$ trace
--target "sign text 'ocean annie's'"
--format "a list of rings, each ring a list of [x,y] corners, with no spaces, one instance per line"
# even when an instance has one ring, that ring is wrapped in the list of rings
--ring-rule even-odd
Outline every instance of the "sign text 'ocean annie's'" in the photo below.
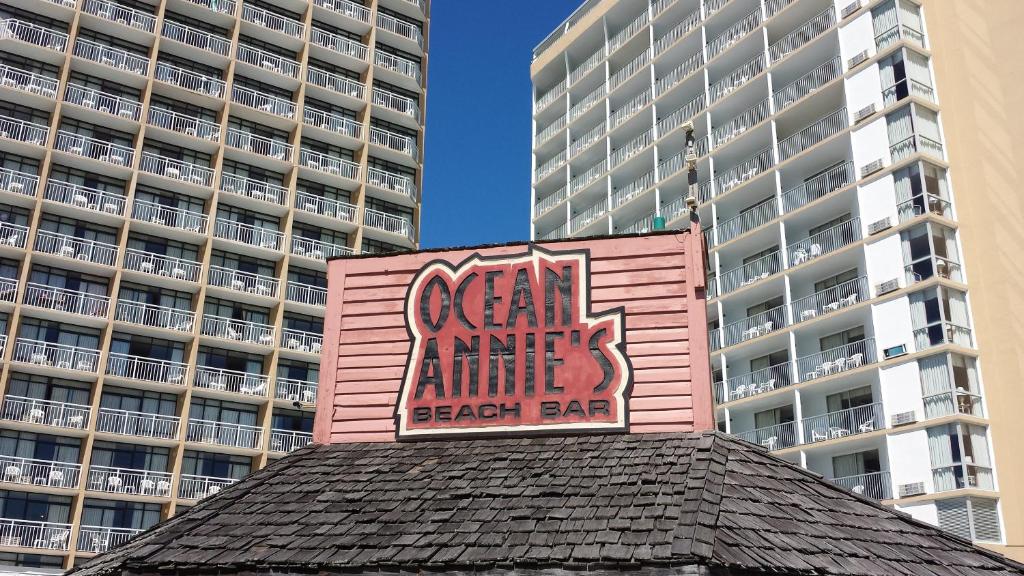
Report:
[[[525,254],[492,258],[474,255],[457,265],[439,259],[424,266],[411,283],[405,302],[406,321],[412,342],[396,411],[396,436],[402,438],[458,434],[525,433],[553,430],[625,430],[628,422],[627,401],[632,371],[624,347],[624,311],[620,308],[597,313],[590,312],[589,257],[587,250],[550,251],[533,247]]]

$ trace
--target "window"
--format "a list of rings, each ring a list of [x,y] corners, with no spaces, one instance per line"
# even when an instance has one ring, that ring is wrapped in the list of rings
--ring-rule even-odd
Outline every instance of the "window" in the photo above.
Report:
[[[298,238],[302,238],[340,246],[347,246],[348,242],[348,233],[336,231],[309,224],[298,222],[293,222],[292,235],[293,239]]]
[[[164,447],[145,446],[136,444],[96,441],[93,446],[91,465],[157,472],[164,472],[169,471],[171,465],[169,449]]]
[[[312,432],[313,419],[314,414],[310,412],[306,412],[282,409],[274,409],[272,420],[271,429],[304,432]]]
[[[765,249],[755,253],[743,258],[743,264],[747,265],[778,252],[778,245],[773,246]]]
[[[755,413],[755,428],[759,429],[776,425],[793,422],[794,420],[794,413],[792,404]]]
[[[192,164],[204,167],[210,167],[212,158],[210,154],[178,146],[147,138],[143,143],[143,152]]]
[[[399,252],[405,252],[409,250],[408,248],[369,238],[363,238],[361,251],[365,254],[377,254]]]
[[[747,308],[746,313],[746,317],[749,318],[773,310],[782,306],[784,301],[783,296],[779,296],[765,301],[761,303]]]
[[[870,386],[866,386],[844,391],[839,393],[831,394],[826,397],[827,411],[831,413],[872,404],[873,400],[872,390]]]
[[[197,105],[154,94],[150,97],[150,108],[158,109],[209,122],[217,122],[217,112]],[[181,131],[185,131],[183,126]]]
[[[270,310],[264,307],[253,306],[238,302],[219,299],[211,297],[207,297],[204,309],[204,314],[222,317],[240,321],[267,324],[270,320]]]
[[[34,459],[67,463],[79,463],[81,458],[81,440],[74,438],[9,430],[2,430],[0,434],[0,455],[11,457]]]
[[[820,350],[824,351],[855,343],[865,341],[865,332],[863,326],[858,326],[844,331],[823,337],[819,340]]]
[[[321,288],[327,288],[326,274],[324,272],[304,269],[289,265],[288,276],[288,281]]]
[[[52,321],[39,320],[32,318],[25,318],[21,324],[19,337],[24,338],[92,350],[98,350],[100,330]]]
[[[39,175],[39,161],[35,159],[22,156],[15,154],[0,151],[0,167],[11,170],[35,175]]]
[[[173,362],[182,362],[186,360],[184,343],[136,335],[115,332],[112,336],[110,350],[111,354],[124,354],[141,358]],[[111,371],[117,366],[126,366],[123,371],[127,372],[127,366],[122,364],[110,364]]]
[[[105,126],[90,123],[63,116],[61,120],[60,129],[66,131],[85,137],[92,138],[104,142],[124,147],[133,148],[134,144],[134,134],[112,129]]]
[[[258,274],[265,276],[275,276],[275,263],[270,261],[246,256],[239,255],[218,250],[214,250],[211,254],[210,264],[234,270]]]
[[[29,278],[29,282],[51,287],[76,291],[94,295],[107,295],[108,291],[109,279],[60,268],[55,268],[37,264],[32,267]]]
[[[164,64],[192,72],[215,79],[222,79],[224,75],[224,71],[217,67],[199,63],[189,59],[180,57],[170,54],[161,49],[157,56],[157,60],[158,64]],[[174,83],[178,82],[175,78]]]
[[[54,165],[49,176],[49,181],[60,181],[125,197],[127,182],[123,180],[109,177],[92,172],[88,172],[60,165]]]
[[[135,529],[147,529],[160,521],[161,513],[161,505],[156,503],[145,503],[87,498],[84,502],[81,524],[87,526],[109,527]]]
[[[814,283],[814,292],[817,293],[854,280],[858,278],[858,273],[857,269],[852,269],[823,279]]]
[[[99,407],[114,410],[171,416],[177,415],[177,398],[175,394],[146,391],[140,391],[108,385],[103,388]]]
[[[404,218],[411,221],[413,217],[413,210],[408,207],[383,200],[367,195],[365,199],[365,208]]]
[[[198,246],[164,238],[145,235],[137,233],[130,233],[127,244],[127,248],[149,253],[187,260],[194,261],[198,258]]]
[[[224,369],[253,374],[264,374],[264,357],[209,347],[201,346],[197,358],[197,365],[218,369]]]
[[[223,173],[229,174],[279,186],[284,182],[284,174],[269,170],[259,166],[255,166],[228,159],[223,160]]]
[[[0,552],[0,565],[16,566],[28,568],[36,568],[61,569],[63,565],[64,556],[52,555],[30,554],[7,552]],[[92,558],[81,557],[80,560],[88,560]],[[76,567],[78,563],[76,559]]]
[[[998,542],[1002,540],[1001,535],[998,508],[995,500],[979,498],[961,498],[963,499],[940,500],[936,501],[939,527],[965,539],[983,541]]]
[[[284,317],[284,327],[287,329],[296,330],[318,334],[323,334],[323,319],[318,317],[304,315],[292,313],[286,313]]]
[[[986,428],[964,424],[950,424],[927,429],[929,452],[933,473],[934,490],[937,492],[969,488],[988,490],[994,489]]]
[[[280,359],[278,365],[278,370],[277,374],[278,378],[282,378],[298,380],[317,383],[319,379],[319,365],[317,364],[287,359]]]
[[[71,497],[0,490],[0,517],[10,519],[25,520],[41,522],[70,523]]]
[[[50,118],[50,112],[43,111],[9,102],[0,101],[0,115],[18,120],[21,120],[37,124],[48,125]]]
[[[220,478],[242,479],[252,471],[252,459],[242,456],[186,450],[183,455],[182,473],[187,474]]]
[[[294,96],[292,91],[285,88],[281,88],[271,84],[266,83],[240,75],[236,74],[234,78],[234,85],[251,90],[261,94],[272,96],[292,102]]]
[[[250,405],[215,399],[198,397],[193,397],[191,403],[189,414],[190,419],[194,419],[251,426],[257,425],[258,409]]]
[[[215,35],[220,36],[226,39],[229,35],[229,30],[225,28],[214,25],[206,21],[172,11],[168,9],[164,15],[165,21],[169,21],[175,24],[188,26],[192,28],[205,31]]]
[[[246,45],[255,49],[286,58],[290,60],[296,60],[297,56],[295,52],[284,48],[274,43],[267,42],[247,35],[241,34],[238,41],[240,45]]]
[[[342,117],[351,120],[357,120],[357,113],[349,108],[332,103],[313,98],[307,95],[305,98],[305,108],[310,109],[315,109],[336,116]]]
[[[53,79],[58,79],[59,68],[51,64],[9,52],[0,52],[0,65],[4,65],[31,73],[38,74]]]
[[[82,405],[90,405],[91,389],[89,383],[26,374],[12,373],[6,395]]]
[[[308,68],[317,69],[331,74],[358,81],[360,77],[359,73],[350,70],[323,60],[316,59],[311,56],[308,61]]]
[[[322,142],[305,137],[302,140],[302,149],[325,155],[332,158],[338,158],[350,161],[354,161],[355,156],[353,151],[339,146]]]
[[[351,202],[351,194],[349,191],[317,182],[310,181],[302,179],[298,179],[296,185],[296,189],[299,194],[303,193],[323,198],[347,203]]]
[[[142,185],[136,185],[135,194],[135,201],[150,203],[162,207],[188,211],[196,213],[204,213],[205,209],[205,201],[201,198],[180,194],[165,190]],[[169,225],[175,224],[174,220],[165,223]]]
[[[92,240],[109,244],[116,244],[117,229],[71,218],[61,217],[48,214],[44,214],[40,222],[40,229],[85,240]]]
[[[10,205],[6,206],[0,205],[0,227],[5,223],[21,226],[27,226],[29,211],[23,208]]]
[[[76,84],[80,86],[114,96],[136,101],[137,102],[141,100],[141,94],[139,89],[124,85],[110,80],[73,71],[70,75],[69,83]]]

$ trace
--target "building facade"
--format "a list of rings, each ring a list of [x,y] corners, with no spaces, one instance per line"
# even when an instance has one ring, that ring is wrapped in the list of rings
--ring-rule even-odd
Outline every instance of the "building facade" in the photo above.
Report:
[[[1014,2],[936,4],[899,0],[660,0],[655,2],[588,0],[536,49],[531,71],[534,87],[534,166],[531,211],[534,240],[688,226],[686,198],[695,197],[709,248],[708,323],[718,428],[765,447],[844,486],[955,533],[1019,558],[1024,535],[1014,484],[1020,456],[1013,413],[1021,400],[1012,391],[1014,356],[982,356],[979,342],[1012,351],[1023,330],[1020,321],[1009,317],[1001,326],[998,306],[980,322],[972,312],[973,274],[1016,276],[1004,254],[1011,231],[996,245],[982,238],[1000,204],[1019,207],[1019,174],[986,158],[976,121],[990,122],[1012,149],[1021,150],[1020,119],[992,120],[1013,109],[1010,98],[1020,99],[1019,76],[992,46],[1015,42],[1005,23],[1024,15]],[[959,206],[975,199],[954,201],[954,188],[985,174],[991,187],[976,191],[990,211]],[[976,58],[987,64],[982,73],[993,94],[957,75]],[[949,141],[945,117],[975,138],[975,147]],[[958,40],[969,23],[975,42],[965,56]],[[960,229],[965,214],[972,214],[977,244]],[[1009,298],[1019,280],[991,290]],[[1000,378],[982,379],[982,364],[994,367]],[[952,109],[941,99],[945,88],[958,96]]]
[[[114,546],[311,440],[326,297],[326,259],[335,255],[412,249],[418,241],[429,5],[427,0],[9,0],[0,5],[0,495],[0,564],[63,569]]]

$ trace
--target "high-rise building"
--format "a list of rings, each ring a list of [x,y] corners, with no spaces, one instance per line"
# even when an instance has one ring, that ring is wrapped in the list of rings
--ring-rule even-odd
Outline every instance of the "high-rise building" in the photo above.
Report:
[[[0,564],[60,569],[109,548],[311,440],[326,293],[326,258],[337,255],[410,249],[418,244],[429,1],[411,0],[4,0],[0,6],[0,488]]]
[[[1024,148],[1021,93],[1017,31],[1024,9],[1018,1],[872,0],[587,0],[534,52],[532,235],[535,240],[685,227],[687,196],[696,200],[709,251],[709,335],[719,427],[824,475],[840,485],[1017,558],[1024,556],[1024,507],[1015,485],[1021,473],[1021,394],[1016,390],[1024,326],[1017,312],[1022,280],[1012,247],[1021,245],[1020,151]]]

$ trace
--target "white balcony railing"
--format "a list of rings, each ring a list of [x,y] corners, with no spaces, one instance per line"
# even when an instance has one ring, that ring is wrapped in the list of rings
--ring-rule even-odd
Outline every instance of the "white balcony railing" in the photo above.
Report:
[[[59,83],[57,79],[34,72],[13,67],[8,65],[0,64],[0,86],[21,90],[55,99]]]
[[[288,453],[312,443],[312,434],[307,432],[273,429],[270,431],[270,451]]]
[[[762,336],[789,325],[786,305],[782,305],[726,325],[722,329],[724,346],[730,346],[744,341]]]
[[[853,183],[856,179],[853,162],[847,161],[809,179],[792,188],[785,191],[782,195],[782,204],[784,213],[788,213]]]
[[[653,170],[640,177],[619,189],[614,191],[611,196],[611,209],[614,209],[628,202],[644,191],[649,189],[654,185],[655,179],[655,174]]]
[[[634,157],[642,151],[651,146],[654,140],[654,131],[652,127],[612,152],[609,165],[613,168]]]
[[[315,403],[318,389],[317,382],[277,377],[275,383],[275,398],[294,402],[298,401],[309,404]]]
[[[16,39],[24,42],[60,52],[65,52],[68,40],[68,34],[36,24],[12,18],[0,19],[0,38]]]
[[[574,157],[579,153],[602,139],[606,132],[606,122],[601,122],[571,142],[569,149],[569,153],[570,157]]]
[[[49,133],[48,126],[10,117],[0,116],[0,138],[15,141],[28,143],[41,146],[45,144]]]
[[[413,228],[411,222],[407,217],[395,215],[367,208],[364,212],[363,224],[369,227],[399,235],[413,240]]]
[[[359,163],[303,148],[300,154],[300,165],[309,168],[350,179],[357,180],[359,175]]]
[[[606,49],[602,47],[588,57],[578,66],[571,70],[569,77],[569,81],[570,85],[574,84],[600,65],[604,60],[607,55]]]
[[[765,58],[764,53],[743,64],[729,72],[726,76],[710,85],[708,92],[710,99],[712,103],[717,102],[764,71],[765,67]]]
[[[909,137],[890,146],[890,153],[893,163],[899,162],[917,152],[926,153],[940,160],[944,160],[943,146],[941,142],[919,134],[914,134]]]
[[[107,0],[85,0],[82,7],[83,12],[114,22],[151,33],[155,30],[156,17],[152,14],[135,9]]]
[[[249,396],[264,397],[268,395],[269,380],[266,376],[239,371],[203,366],[195,366],[194,387],[218,391],[224,391]]]
[[[191,311],[141,302],[119,299],[115,309],[115,321],[123,322],[138,325],[154,327],[184,332],[191,332],[195,318],[195,313]]]
[[[313,3],[317,6],[357,20],[364,23],[370,23],[370,10],[363,6],[349,0],[313,0]]]
[[[279,74],[294,78],[298,78],[299,64],[296,60],[283,57],[276,54],[243,44],[238,44],[236,51],[236,58],[241,62]]]
[[[726,294],[744,286],[751,284],[780,272],[782,268],[781,254],[777,251],[763,257],[723,272],[719,279],[722,295]]]
[[[801,381],[807,381],[854,369],[877,361],[874,339],[869,338],[798,358],[796,362],[799,376]]]
[[[298,256],[302,256],[318,260],[325,260],[332,257],[351,254],[354,253],[352,249],[343,245],[293,235],[291,243],[291,253]]]
[[[259,449],[263,443],[263,429],[260,427],[206,420],[190,419],[188,423],[187,441],[238,448]]]
[[[235,479],[193,475],[191,474],[180,474],[178,497],[187,500],[200,500],[208,496],[219,493],[222,489],[238,481]]]
[[[46,486],[56,488],[73,489],[78,487],[81,475],[81,464],[73,463],[0,455],[0,469],[2,473],[1,481],[9,483]]]
[[[324,88],[340,94],[345,94],[357,99],[362,100],[365,92],[365,85],[359,82],[340,75],[311,66],[307,70],[307,80],[310,84]]]
[[[790,266],[795,266],[823,255],[837,250],[859,240],[861,236],[860,218],[855,217],[789,245],[787,248]]]
[[[18,338],[15,343],[14,354],[12,360],[18,362],[85,372],[95,373],[98,367],[99,350],[25,338]]]
[[[778,216],[778,208],[777,203],[774,199],[760,204],[716,225],[717,243],[725,243],[745,233],[760,227]]]
[[[889,471],[881,471],[854,475],[836,478],[831,478],[831,482],[856,494],[862,495],[877,500],[886,500],[892,498],[892,486]]]
[[[409,116],[418,122],[420,117],[420,108],[417,100],[376,88],[372,90],[372,101],[373,105],[395,111]]]
[[[145,530],[140,529],[113,527],[92,526],[82,525],[79,529],[77,544],[77,551],[100,554],[122,545]]]
[[[119,216],[124,215],[125,197],[122,195],[51,178],[48,180],[44,195],[45,199],[51,201],[88,210]]]
[[[416,157],[418,153],[417,138],[392,132],[375,127],[370,127],[370,143],[377,145],[408,155],[412,157]]]
[[[825,315],[856,304],[870,298],[866,275],[814,293],[808,296],[794,300],[792,304],[794,318],[794,322],[800,322],[820,316]]]
[[[286,296],[286,300],[302,304],[318,307],[322,307],[326,306],[327,292],[326,288],[319,287],[292,281],[287,282]]]
[[[91,240],[87,240],[64,234],[57,233],[46,230],[38,230],[36,238],[35,249],[40,252],[112,267],[115,263],[118,249],[117,245]]]
[[[133,201],[132,212],[132,218],[141,221],[191,232],[198,234],[205,234],[208,223],[208,218],[205,214],[175,207],[167,206],[151,201],[137,199]]]
[[[609,54],[614,52],[647,25],[649,21],[649,16],[646,10],[627,25],[609,38],[608,47]]]
[[[304,108],[303,116],[303,120],[305,124],[358,139],[362,138],[362,125],[358,122],[340,115],[320,110],[308,106]]]
[[[229,128],[227,134],[226,145],[278,160],[290,162],[293,154],[293,146],[287,143],[233,128]]]
[[[417,83],[421,83],[421,73],[419,63],[378,50],[375,53],[374,61],[376,65],[382,68],[414,79]]]
[[[305,26],[301,23],[293,19],[285,17],[265,9],[259,8],[250,4],[243,3],[242,16],[242,20],[295,38],[303,38],[305,31]]]
[[[299,330],[285,328],[282,331],[280,346],[286,349],[317,354],[321,352],[323,341],[323,334],[307,332]]]
[[[262,92],[237,84],[232,87],[232,101],[241,105],[268,113],[274,115],[286,118],[294,118],[296,108],[294,103],[290,100],[266,94]]]
[[[657,80],[655,84],[655,92],[659,97],[688,78],[704,65],[705,61],[703,51],[698,51],[686,58],[677,66],[671,70],[665,75]]]
[[[346,222],[354,222],[358,208],[357,206],[343,201],[319,196],[302,191],[296,193],[295,208],[307,212],[340,220]]]
[[[885,419],[883,406],[881,402],[864,405],[804,418],[802,422],[804,443],[812,443],[866,433],[885,428]]]
[[[766,148],[750,158],[718,175],[715,180],[716,195],[721,195],[760,175],[770,169],[775,163],[772,148]]]
[[[914,329],[913,333],[916,349],[921,350],[944,344],[953,344],[967,348],[972,347],[972,334],[970,328],[949,322],[940,322]]]
[[[130,167],[134,160],[134,148],[128,146],[116,144],[70,132],[62,130],[57,132],[56,146],[58,150],[79,156],[85,157],[118,166]]]
[[[187,381],[188,364],[180,362],[154,359],[112,352],[108,356],[106,375],[118,378],[178,386],[183,386]]]
[[[45,522],[4,518],[0,518],[0,545],[5,546],[29,548],[56,551],[68,551],[71,531],[71,525],[63,523]]]
[[[223,14],[234,15],[236,4],[234,0],[186,0],[189,2]]]
[[[366,60],[368,52],[368,46],[359,42],[343,36],[338,35],[319,28],[313,28],[311,32],[310,41],[313,44],[327,49],[340,54],[349,56],[362,61]]]
[[[111,94],[76,84],[69,83],[66,88],[64,100],[69,103],[134,121],[138,121],[141,115],[142,105],[139,101]]]
[[[796,133],[779,142],[780,160],[785,160],[844,130],[850,126],[846,108],[845,107],[829,114]]]
[[[759,7],[741,18],[722,32],[708,41],[707,46],[708,59],[713,58],[749,34],[761,24],[761,9]]]
[[[7,302],[11,303],[15,302],[18,288],[18,280],[15,278],[10,278],[0,277],[0,302]],[[0,343],[0,353],[1,355],[6,343],[6,335],[4,335],[4,339]]]
[[[73,55],[123,71],[142,76],[148,75],[150,61],[148,57],[136,54],[122,49],[116,48],[95,42],[79,37],[75,43]]]
[[[535,204],[534,211],[534,217],[536,218],[546,213],[551,209],[566,200],[568,196],[567,188],[564,186],[555,192],[541,199]]]
[[[721,125],[713,129],[711,133],[713,146],[717,148],[737,137],[767,119],[770,114],[770,99],[767,98]]]
[[[211,187],[214,173],[211,168],[194,164],[173,158],[163,156],[150,152],[143,152],[139,168],[140,171],[166,177],[202,187]]]
[[[278,280],[273,277],[216,266],[209,266],[208,284],[212,286],[227,288],[234,290],[273,298],[277,296],[278,290]]]
[[[781,111],[793,103],[842,75],[842,61],[837,57],[813,69],[796,80],[774,92],[773,96],[776,112]]]
[[[73,314],[102,318],[106,318],[109,308],[110,299],[107,295],[94,294],[52,286],[44,284],[27,283],[23,299],[23,304],[29,306]]]
[[[199,73],[162,62],[156,62],[155,80],[174,85],[187,90],[216,98],[222,98],[225,90],[225,82],[221,79],[208,76]]]
[[[275,328],[271,325],[248,321],[238,320],[208,314],[204,314],[202,321],[201,334],[214,337],[242,342],[267,346],[272,346],[274,342]]]
[[[3,419],[57,427],[84,430],[89,424],[90,407],[86,405],[53,401],[9,395],[4,398],[2,413]]]
[[[769,450],[776,450],[795,446],[798,442],[796,424],[795,422],[787,422],[737,433],[736,436],[746,441],[763,446]]]
[[[934,214],[941,217],[952,218],[953,216],[951,203],[936,195],[925,192],[914,195],[909,199],[896,205],[899,222],[903,223],[909,220],[927,213]]]
[[[574,234],[578,232],[593,223],[599,220],[607,213],[608,209],[607,198],[601,198],[597,203],[589,207],[571,218],[569,223],[570,229],[570,233]]]
[[[594,90],[570,107],[568,114],[568,120],[571,122],[592,108],[600,101],[604,99],[607,93],[607,87],[603,82]]]
[[[98,413],[96,428],[97,432],[101,432],[122,435],[172,440],[177,438],[180,425],[180,418],[172,415],[165,415],[134,411],[130,411],[101,407]]]
[[[419,27],[405,21],[383,13],[378,12],[376,22],[378,28],[406,38],[417,43],[421,48],[423,45],[423,38],[422,33]]]
[[[228,220],[224,218],[217,218],[215,222],[214,236],[218,238],[251,245],[272,250],[280,250],[283,242],[284,235],[279,231],[260,227],[245,223]]]
[[[263,181],[224,172],[221,178],[220,189],[225,192],[280,205],[286,205],[289,190],[283,186]]]
[[[564,79],[542,94],[538,95],[534,107],[534,112],[536,113],[541,111],[557,99],[565,94],[567,83],[566,79]]]
[[[587,170],[573,177],[570,181],[570,189],[571,193],[575,193],[585,188],[602,177],[608,169],[608,164],[607,160],[601,160],[587,169]]]
[[[229,56],[231,40],[184,24],[168,20],[164,20],[162,31],[162,37],[222,56]]]
[[[726,381],[717,383],[716,389],[717,395],[716,401],[722,403],[735,400],[789,386],[793,381],[791,375],[791,363],[786,362],[778,364],[730,378]]]
[[[201,270],[201,265],[195,261],[152,253],[141,250],[129,248],[126,252],[124,262],[124,269],[191,282],[198,282]]]
[[[769,48],[769,52],[772,62],[777,61],[800,48],[830,29],[836,22],[834,5],[829,7],[801,25],[788,34],[772,44]]]

